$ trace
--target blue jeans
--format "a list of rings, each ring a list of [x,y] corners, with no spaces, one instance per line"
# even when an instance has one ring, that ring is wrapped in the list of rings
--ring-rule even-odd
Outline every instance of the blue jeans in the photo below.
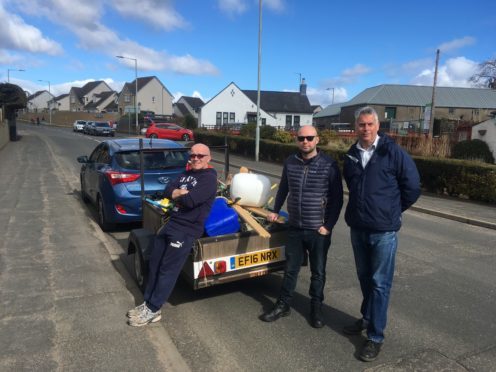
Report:
[[[384,339],[384,330],[386,326],[389,298],[394,274],[395,256],[397,248],[397,235],[395,231],[389,232],[374,232],[351,228],[351,238],[354,254],[357,273],[363,297],[361,308],[361,312],[364,321],[368,324],[367,329],[367,335],[368,339],[378,343],[382,343]]]
[[[299,272],[304,259],[304,252],[307,251],[310,265],[311,275],[311,282],[309,292],[312,305],[319,305],[324,301],[324,296],[323,292],[326,279],[326,268],[327,256],[331,241],[331,235],[321,235],[316,230],[300,229],[290,227],[288,231],[287,241],[285,246],[286,264],[284,276],[279,300],[289,305],[291,302],[296,285]]]

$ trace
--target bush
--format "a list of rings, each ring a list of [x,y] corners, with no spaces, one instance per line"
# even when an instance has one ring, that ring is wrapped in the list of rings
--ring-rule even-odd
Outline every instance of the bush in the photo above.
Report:
[[[328,129],[326,129],[319,132],[319,137],[320,139],[319,144],[324,146],[328,144],[332,140],[337,138],[337,136],[336,132]]]
[[[256,136],[256,123],[248,123],[250,124],[243,125],[241,129],[240,135],[243,136],[253,138],[257,137]],[[264,126],[260,126],[260,138],[267,139],[272,139],[273,136],[277,130],[276,128],[269,125],[262,125]]]
[[[486,163],[494,164],[494,158],[486,142],[478,139],[474,139],[458,142],[453,148],[452,157],[456,159],[475,160],[480,160]]]
[[[272,139],[278,142],[285,143],[290,143],[294,142],[294,138],[293,138],[292,134],[286,131],[276,131],[273,136]]]

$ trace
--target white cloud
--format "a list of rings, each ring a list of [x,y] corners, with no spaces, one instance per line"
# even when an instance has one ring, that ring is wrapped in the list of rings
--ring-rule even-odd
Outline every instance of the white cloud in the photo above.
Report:
[[[438,70],[437,86],[463,87],[470,87],[474,85],[469,82],[469,78],[477,71],[478,63],[463,57],[455,57],[447,60],[444,65],[441,65]],[[431,69],[425,69],[412,79],[412,83],[418,85],[432,85],[434,77],[434,67]]]
[[[437,47],[441,50],[439,51],[444,53],[453,51],[475,43],[476,39],[472,37],[468,36],[459,39],[455,39],[448,42],[443,43]]]
[[[4,50],[0,50],[0,65],[10,65],[19,63],[23,62],[24,58],[19,55],[15,54],[12,54]]]
[[[343,70],[339,76],[331,78],[324,80],[323,85],[329,87],[349,84],[354,82],[361,76],[370,73],[372,69],[362,64],[357,64],[350,68]]]
[[[62,46],[49,38],[43,36],[42,32],[37,28],[25,23],[23,19],[16,15],[8,13],[4,8],[2,3],[0,3],[0,35],[2,35],[0,39],[0,48],[11,50],[25,51],[33,53],[45,53],[51,55],[57,55],[62,53]]]
[[[307,90],[307,95],[311,104],[314,105],[320,105],[324,108],[331,104],[333,97],[333,93],[332,89],[324,89],[308,87]],[[344,102],[348,100],[348,95],[347,90],[343,87],[335,87],[334,90],[334,103]]]
[[[263,3],[264,6],[267,6],[267,8],[280,12],[284,10],[285,8],[284,1],[282,0],[264,0]],[[256,0],[257,4],[259,2]]]
[[[139,1],[139,9],[137,9],[137,4],[135,0],[115,0],[109,3],[112,6],[123,15],[132,18],[142,20],[158,28],[161,28],[165,30],[172,30],[185,27],[187,23],[173,8],[173,2],[169,0],[143,0]]]
[[[247,9],[247,7],[246,0],[218,0],[218,5],[221,11],[231,16],[238,15],[244,13]]]

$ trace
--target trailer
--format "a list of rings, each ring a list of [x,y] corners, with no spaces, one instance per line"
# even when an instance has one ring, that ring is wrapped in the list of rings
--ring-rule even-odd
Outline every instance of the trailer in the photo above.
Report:
[[[270,238],[265,238],[252,230],[242,231],[235,233],[209,237],[205,236],[196,240],[193,248],[182,270],[181,274],[194,290],[224,283],[266,275],[272,272],[283,270],[285,265],[285,247],[287,231],[287,225],[275,223],[268,226],[267,229],[270,233]],[[131,231],[128,240],[127,255],[134,255],[133,264],[135,277],[140,288],[144,290],[146,283],[150,253],[153,247],[156,233],[167,221],[167,212],[163,209],[148,201],[143,197],[143,227]],[[229,161],[227,146],[219,146],[225,149],[225,174],[228,175]]]

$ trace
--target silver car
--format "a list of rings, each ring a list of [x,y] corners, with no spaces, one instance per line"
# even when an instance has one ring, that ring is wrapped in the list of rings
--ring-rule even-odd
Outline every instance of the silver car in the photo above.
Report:
[[[81,132],[83,131],[85,124],[86,126],[86,121],[84,120],[76,120],[73,124],[73,131],[76,132]]]

